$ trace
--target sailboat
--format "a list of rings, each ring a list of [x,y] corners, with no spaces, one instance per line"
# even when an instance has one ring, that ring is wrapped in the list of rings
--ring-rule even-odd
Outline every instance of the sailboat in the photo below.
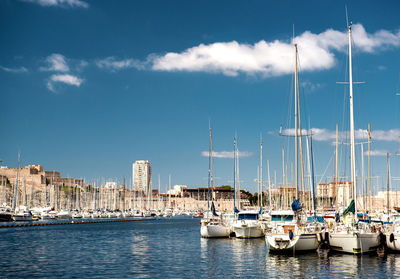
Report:
[[[236,219],[232,225],[234,233],[237,238],[258,238],[264,236],[263,225],[261,221],[259,220],[262,212],[261,211],[253,210],[240,211],[236,209],[234,201],[234,211],[237,215]],[[236,177],[237,164],[238,156],[238,151],[236,143],[236,138],[234,141],[234,183],[235,185]]]
[[[269,251],[283,253],[288,253],[308,251],[312,251],[317,249],[318,245],[317,235],[320,231],[322,226],[316,222],[302,222],[300,215],[301,209],[302,207],[298,198],[298,136],[298,124],[300,123],[298,115],[299,104],[298,95],[298,71],[297,62],[298,57],[297,44],[294,45],[295,55],[295,152],[296,174],[296,199],[292,204],[292,212],[286,210],[274,211],[271,212],[271,223],[265,235],[266,241],[269,247]]]
[[[347,216],[347,222],[339,223],[329,231],[329,243],[332,250],[342,252],[354,254],[361,254],[374,251],[376,250],[379,244],[379,239],[378,235],[368,223],[357,223],[356,213],[357,215],[357,185],[355,159],[355,140],[354,121],[353,98],[352,64],[351,39],[351,24],[348,24],[349,71],[349,88],[350,110],[350,129],[351,163],[351,172],[353,188],[353,200],[343,215],[347,215],[347,213],[352,216]],[[350,211],[354,214],[348,213]]]
[[[218,238],[229,237],[231,232],[230,226],[225,221],[222,217],[222,212],[219,216],[216,212],[215,208],[214,201],[212,201],[211,207],[211,213],[208,209],[206,216],[201,220],[201,236],[205,238]],[[209,128],[210,134],[210,141],[209,162],[209,166],[208,197],[208,208],[209,210],[210,195],[209,190],[213,188],[213,180],[212,157],[212,132],[211,127]],[[208,216],[212,213],[212,216]]]

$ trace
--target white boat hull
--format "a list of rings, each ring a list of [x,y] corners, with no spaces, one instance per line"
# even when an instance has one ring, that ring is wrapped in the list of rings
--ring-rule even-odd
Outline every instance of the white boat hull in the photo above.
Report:
[[[292,252],[294,251],[299,252],[312,251],[317,249],[319,244],[317,238],[317,234],[313,233],[303,234],[297,235],[290,239],[288,234],[266,234],[266,241],[268,245],[270,251],[286,253],[284,252]]]
[[[250,224],[248,223],[241,223],[239,224],[235,224],[233,227],[235,234],[236,238],[256,238],[263,237],[264,233],[261,227],[261,224],[257,223]]]
[[[14,221],[32,221],[33,219],[32,215],[14,215],[13,218]]]
[[[69,214],[65,213],[66,214],[57,214],[56,217],[58,219],[70,219],[73,217]]]
[[[42,214],[44,215],[40,215],[40,218],[43,220],[50,220],[51,218],[51,216],[47,214]]]
[[[386,243],[388,248],[394,251],[400,251],[400,234],[398,233],[391,233],[386,235]],[[393,241],[390,241],[391,234],[393,234]]]
[[[345,232],[341,233],[342,232],[334,232],[329,234],[329,242],[331,249],[335,251],[353,254],[360,254],[367,253],[375,251],[379,245],[378,233],[349,232],[349,233]]]
[[[208,225],[201,226],[201,236],[205,238],[220,238],[229,237],[231,231],[229,227],[225,225],[221,224],[206,224]]]

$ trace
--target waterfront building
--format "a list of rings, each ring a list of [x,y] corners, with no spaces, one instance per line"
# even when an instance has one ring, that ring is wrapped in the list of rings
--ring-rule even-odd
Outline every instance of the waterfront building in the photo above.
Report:
[[[167,191],[167,194],[171,194],[173,196],[183,196],[184,191],[188,188],[187,187],[186,185],[174,185],[174,188],[172,189]]]
[[[146,160],[139,160],[134,163],[132,168],[133,176],[133,185],[136,190],[139,190],[144,192],[145,193],[150,193],[152,188],[152,168],[150,163]]]
[[[340,207],[346,206],[351,203],[352,197],[352,181],[332,181],[334,182],[322,183],[317,184],[317,196],[316,196],[320,206],[327,207],[331,207],[335,204]]]

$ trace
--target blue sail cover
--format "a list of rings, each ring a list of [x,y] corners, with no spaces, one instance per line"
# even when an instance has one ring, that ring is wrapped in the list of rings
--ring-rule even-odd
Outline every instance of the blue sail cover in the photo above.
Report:
[[[301,209],[302,207],[300,202],[298,199],[294,201],[291,206],[293,211],[297,211]]]
[[[324,223],[324,218],[321,216],[310,216],[307,218],[307,222],[313,222]]]
[[[211,209],[213,216],[219,216],[216,212],[214,204],[214,202],[212,202]]]
[[[263,210],[261,206],[259,212],[260,216],[261,215]]]

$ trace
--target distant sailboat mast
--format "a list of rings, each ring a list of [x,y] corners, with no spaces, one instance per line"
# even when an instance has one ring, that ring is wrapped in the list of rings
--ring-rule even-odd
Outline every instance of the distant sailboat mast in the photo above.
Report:
[[[260,200],[261,201],[260,206],[262,209],[263,205],[263,166],[262,162],[263,158],[263,146],[262,135],[260,135],[260,192],[259,194],[261,195]]]
[[[208,180],[208,186],[207,205],[207,219],[209,219],[210,203],[210,191],[211,191],[212,198],[211,196],[212,202],[214,201],[213,192],[213,161],[212,148],[213,150],[212,143],[212,129],[210,123],[209,125],[209,161]]]
[[[14,212],[17,206],[18,194],[19,174],[20,176],[20,153],[18,153],[18,168],[16,181],[14,189],[14,197],[13,202],[13,206],[12,210],[13,208]]]
[[[233,211],[235,214],[236,208],[236,136],[234,139],[234,167],[233,174],[234,172],[233,180],[234,196],[234,206]]]

